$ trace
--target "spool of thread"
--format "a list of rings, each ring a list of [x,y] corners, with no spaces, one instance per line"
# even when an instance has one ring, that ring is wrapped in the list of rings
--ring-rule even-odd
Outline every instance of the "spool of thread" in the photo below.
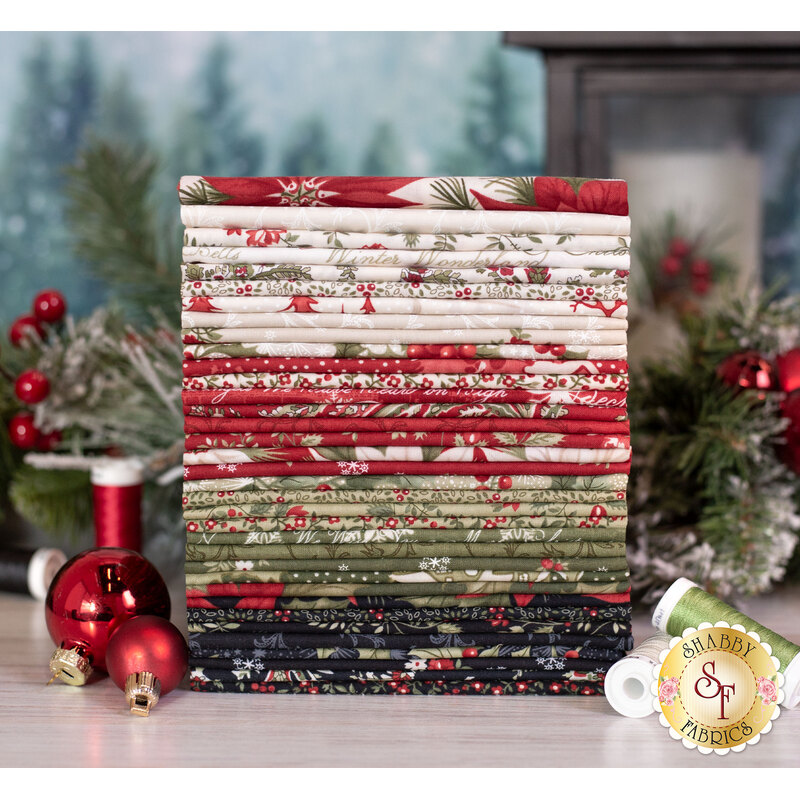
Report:
[[[0,590],[30,595],[39,600],[45,599],[51,582],[58,571],[67,561],[66,555],[60,550],[53,548],[25,549],[10,549],[2,548],[0,552]]]
[[[680,578],[669,587],[653,612],[653,626],[672,636],[682,636],[685,628],[696,628],[703,622],[714,624],[724,622],[731,626],[737,624],[758,634],[762,642],[768,643],[772,649],[772,653],[780,662],[780,670],[785,678],[783,707],[791,708],[800,703],[800,647],[710,594],[686,578]]]
[[[92,467],[91,478],[93,490],[95,533],[95,542],[98,547],[120,547],[140,552],[142,545],[141,512],[143,477],[143,466],[137,459],[109,459]]]
[[[658,662],[660,654],[664,649],[668,649],[671,637],[665,634],[657,634],[648,638],[621,660],[616,662],[607,672],[604,684],[605,694],[612,707],[621,715],[633,718],[642,718],[654,713],[653,698],[651,687],[653,680],[653,669]]]

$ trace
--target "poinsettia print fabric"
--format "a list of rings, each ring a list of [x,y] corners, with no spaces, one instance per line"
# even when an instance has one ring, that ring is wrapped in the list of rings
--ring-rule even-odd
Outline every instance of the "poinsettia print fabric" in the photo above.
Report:
[[[601,694],[605,672],[630,646],[629,574],[625,552],[627,474],[631,459],[627,401],[627,289],[631,246],[625,182],[556,178],[224,178],[188,176],[178,186],[185,230],[181,272],[187,602],[193,689],[205,691],[401,694]]]
[[[180,181],[178,189],[181,203],[189,205],[298,206],[321,206],[398,209],[411,207],[464,209],[565,211],[626,216],[628,212],[627,187],[625,181],[551,177],[442,177],[432,178],[327,176],[238,178],[199,176],[184,176]]]

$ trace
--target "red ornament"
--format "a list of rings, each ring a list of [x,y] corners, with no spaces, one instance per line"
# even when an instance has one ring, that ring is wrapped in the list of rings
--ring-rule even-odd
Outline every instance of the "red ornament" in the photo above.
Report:
[[[188,647],[179,630],[167,620],[157,616],[143,615],[123,622],[111,635],[106,653],[106,662],[109,675],[116,685],[125,692],[131,712],[146,717],[161,697],[171,691],[180,683],[188,667]]]
[[[695,278],[693,277],[691,281],[691,289],[693,293],[702,296],[708,293],[711,287],[711,281],[707,278]]]
[[[717,375],[726,385],[739,389],[753,389],[768,390],[775,387],[775,379],[772,365],[764,359],[758,351],[751,350],[735,354],[722,361],[717,368]]]
[[[465,358],[471,358],[475,357],[477,350],[476,346],[473,344],[463,344],[458,347],[458,353],[460,357]]]
[[[36,449],[43,452],[48,452],[54,450],[57,445],[62,441],[62,432],[58,430],[55,430],[48,433],[44,433],[40,434],[36,443]]]
[[[683,264],[681,260],[674,256],[666,256],[661,259],[660,265],[662,272],[669,277],[676,277],[682,270]]]
[[[41,402],[48,396],[50,389],[49,381],[43,373],[37,370],[34,369],[25,371],[18,376],[15,383],[15,393],[18,399],[23,402],[29,404],[35,404]]]
[[[676,236],[670,243],[669,251],[670,255],[675,257],[677,259],[684,259],[691,251],[691,245],[686,240]]]
[[[782,391],[789,393],[800,389],[800,348],[795,348],[785,353],[778,355],[776,359],[776,363],[778,375],[778,381]]]
[[[13,416],[8,424],[9,437],[13,445],[22,449],[31,449],[36,446],[40,433],[34,423],[34,416],[29,412],[20,412]]]
[[[26,345],[32,341],[43,338],[44,332],[38,320],[33,316],[28,314],[19,316],[11,325],[8,333],[9,339],[14,347],[19,347]]]
[[[690,266],[690,272],[693,277],[700,279],[710,279],[712,274],[712,264],[706,259],[695,259]]]
[[[66,302],[62,294],[56,290],[52,289],[41,291],[34,299],[32,309],[33,313],[37,319],[45,322],[52,323],[60,321],[64,316],[66,312]]]
[[[48,630],[57,647],[50,662],[51,672],[65,683],[80,685],[86,682],[93,669],[106,670],[106,649],[109,637],[122,622],[140,614],[151,614],[168,619],[170,612],[170,599],[166,585],[154,566],[139,554],[122,548],[94,548],[80,553],[65,564],[52,580],[45,603],[45,614]]]

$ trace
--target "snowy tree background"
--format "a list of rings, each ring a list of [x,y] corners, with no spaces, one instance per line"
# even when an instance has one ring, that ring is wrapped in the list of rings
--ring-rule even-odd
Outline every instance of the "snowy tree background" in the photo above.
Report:
[[[27,308],[34,291],[46,286],[63,290],[74,313],[84,314],[106,298],[106,287],[72,253],[74,230],[65,218],[64,176],[86,142],[97,139],[139,147],[158,158],[158,195],[153,200],[165,215],[178,215],[174,188],[180,174],[536,174],[544,162],[544,70],[537,54],[500,46],[500,33],[283,33],[1,33],[0,42],[0,270],[5,290],[0,295],[0,324],[4,325]]]

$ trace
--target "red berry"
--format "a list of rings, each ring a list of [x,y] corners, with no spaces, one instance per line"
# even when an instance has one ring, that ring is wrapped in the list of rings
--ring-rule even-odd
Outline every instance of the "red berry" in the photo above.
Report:
[[[49,381],[43,373],[37,370],[27,370],[19,375],[15,383],[15,393],[18,399],[23,402],[29,404],[35,404],[41,402],[48,396],[50,389]]]
[[[566,345],[562,345],[554,345],[550,347],[550,352],[558,358],[564,355],[567,349]]]
[[[690,271],[693,277],[700,279],[710,279],[712,274],[712,265],[707,259],[695,259],[690,266]]]
[[[440,348],[439,353],[439,357],[445,359],[450,359],[455,357],[456,353],[456,348],[450,345],[447,345]]]
[[[44,333],[39,321],[33,316],[28,314],[19,316],[12,324],[9,329],[8,336],[13,346],[18,347],[28,343],[31,340],[36,341],[37,337],[42,338]]]
[[[36,448],[41,451],[46,452],[52,451],[62,440],[62,435],[61,431],[56,430],[39,436],[36,444]]]
[[[458,354],[463,358],[472,358],[476,355],[477,349],[474,344],[463,344],[458,347]]]
[[[661,268],[664,274],[670,277],[674,277],[681,273],[683,265],[681,260],[674,256],[666,256],[660,261]]]
[[[669,250],[670,254],[678,259],[683,259],[691,252],[691,245],[683,239],[679,237],[675,237],[671,242]]]
[[[512,478],[509,476],[501,476],[498,481],[498,485],[500,489],[505,490],[510,489],[512,485]]]
[[[66,302],[62,294],[56,290],[52,289],[48,289],[43,291],[36,295],[33,302],[32,310],[35,317],[44,322],[54,323],[62,319],[66,312]]]
[[[29,412],[20,412],[11,418],[8,425],[9,435],[12,444],[23,449],[32,449],[36,444],[40,434],[34,423],[34,416]]]
[[[711,287],[711,281],[706,278],[697,278],[692,280],[691,284],[691,288],[694,293],[701,296],[707,294]]]
[[[407,351],[407,356],[412,359],[421,358],[424,354],[424,347],[420,345],[413,344],[408,346]]]

